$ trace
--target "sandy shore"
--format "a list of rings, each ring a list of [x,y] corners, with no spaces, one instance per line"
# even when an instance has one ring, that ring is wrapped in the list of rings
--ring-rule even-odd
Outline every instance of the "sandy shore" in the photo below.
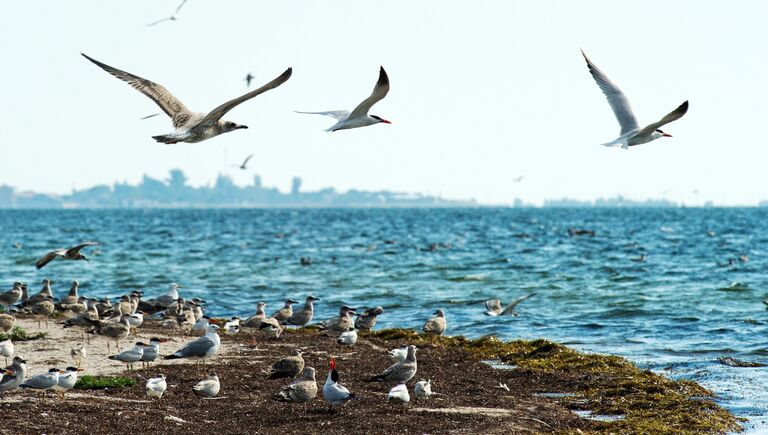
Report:
[[[83,367],[89,375],[121,374],[138,380],[134,386],[110,390],[74,390],[62,401],[56,398],[39,399],[29,391],[15,391],[0,399],[0,433],[142,433],[146,432],[191,433],[318,433],[531,433],[554,432],[627,432],[621,422],[609,423],[582,418],[572,411],[582,399],[572,394],[559,399],[545,393],[571,393],[614,384],[614,380],[579,371],[519,368],[512,370],[499,370],[483,362],[478,352],[489,353],[488,342],[469,346],[461,339],[432,340],[419,338],[412,333],[388,336],[386,332],[362,339],[353,347],[345,347],[313,331],[286,334],[284,340],[269,340],[246,330],[235,336],[222,335],[223,351],[205,366],[183,361],[165,361],[146,370],[125,371],[124,365],[107,359],[106,342],[102,339],[91,339],[88,358]],[[303,349],[307,364],[316,368],[319,389],[325,381],[330,357],[336,358],[342,382],[359,397],[340,412],[329,413],[320,393],[308,406],[306,415],[301,406],[275,402],[270,397],[289,381],[285,379],[269,380],[262,371],[297,347]],[[385,350],[418,340],[419,370],[408,389],[419,379],[432,379],[433,391],[442,394],[427,402],[412,403],[406,408],[387,404],[384,399],[391,385],[364,382],[369,377],[392,364]],[[31,374],[40,373],[53,366],[64,367],[71,364],[68,350],[80,340],[80,332],[50,324],[47,338],[17,344],[17,353],[28,360]],[[209,400],[194,397],[190,388],[213,369],[221,378],[222,388],[218,398]],[[139,336],[143,341],[155,336],[175,340],[164,345],[161,354],[170,354],[187,339],[150,324],[139,328]],[[166,374],[169,392],[160,400],[149,400],[143,391],[146,379],[158,373]],[[30,332],[37,331],[37,323],[23,320],[18,323]],[[500,383],[507,384],[509,392],[495,387]],[[120,344],[124,348],[136,340],[125,340]]]

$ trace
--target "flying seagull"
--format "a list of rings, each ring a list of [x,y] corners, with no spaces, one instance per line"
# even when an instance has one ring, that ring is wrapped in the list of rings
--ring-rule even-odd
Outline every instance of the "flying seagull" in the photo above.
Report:
[[[79,252],[86,247],[99,245],[95,242],[87,242],[82,244],[81,244],[74,247],[57,249],[46,254],[39,260],[37,261],[36,265],[37,269],[40,269],[52,261],[57,258],[68,260],[84,260],[88,261],[88,258],[83,254]]]
[[[519,176],[513,179],[513,182],[518,183],[522,181],[523,181],[524,177],[522,174],[521,176]]]
[[[172,119],[175,131],[166,135],[152,136],[157,142],[172,144],[180,142],[194,143],[209,139],[220,134],[249,127],[221,119],[224,115],[238,105],[262,93],[277,87],[289,79],[292,73],[292,68],[288,68],[283,74],[265,85],[255,90],[222,104],[206,114],[192,112],[165,88],[158,84],[102,63],[86,55],[81,54],[86,58],[109,73],[126,82],[151,99]]]
[[[672,136],[659,128],[680,118],[688,111],[688,100],[684,102],[677,108],[658,121],[641,128],[638,123],[627,98],[618,86],[614,83],[598,68],[591,62],[582,49],[582,54],[586,60],[589,70],[597,84],[605,95],[621,127],[620,136],[614,140],[601,145],[609,147],[620,146],[626,150],[630,146],[640,145],[664,137]]]
[[[176,16],[185,4],[187,0],[182,0],[181,2],[176,9],[173,15],[170,16],[154,22],[147,24],[147,27],[150,27],[166,21],[175,21],[177,20]]]
[[[255,78],[250,72],[245,76],[244,80],[246,83],[247,87],[250,87],[251,81]]]
[[[245,170],[247,169],[247,165],[249,161],[253,156],[253,154],[252,154],[245,158],[245,159],[239,167],[241,170]]]
[[[526,295],[519,297],[511,302],[505,307],[502,307],[500,299],[491,299],[484,302],[486,310],[484,313],[489,316],[516,316],[519,314],[513,309],[520,303],[537,294],[535,293],[531,293]]]
[[[392,124],[391,122],[375,115],[369,115],[368,112],[373,105],[384,98],[387,94],[390,88],[389,81],[387,74],[383,67],[380,67],[380,72],[378,80],[370,96],[362,102],[351,112],[344,110],[317,112],[303,112],[297,111],[297,113],[326,115],[337,119],[338,122],[325,131],[334,131],[362,127],[380,123]]]

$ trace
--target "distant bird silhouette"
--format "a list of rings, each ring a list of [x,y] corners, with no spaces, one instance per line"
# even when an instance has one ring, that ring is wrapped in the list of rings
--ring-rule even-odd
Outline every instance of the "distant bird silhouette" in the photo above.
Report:
[[[188,0],[182,0],[181,2],[176,9],[173,15],[154,22],[147,24],[147,27],[150,27],[166,21],[176,21],[177,19],[176,15],[178,15],[179,11],[180,11],[187,1]]]
[[[85,255],[80,253],[81,250],[86,247],[99,245],[95,242],[88,242],[69,248],[62,248],[49,252],[39,260],[37,261],[36,265],[37,269],[40,269],[52,261],[57,258],[68,260],[84,260],[88,261],[88,259]]]
[[[254,78],[254,77],[250,72],[245,76],[244,80],[246,83],[247,87],[250,87],[251,82]]]
[[[141,118],[139,119],[141,120],[145,120],[159,115],[161,113],[153,113],[155,114],[148,115]]]
[[[524,176],[520,175],[522,176],[519,176],[513,179],[513,182],[517,183],[521,182],[524,178]]]
[[[253,154],[252,154],[245,158],[245,159],[239,167],[241,170],[245,170],[247,169],[247,165],[249,161],[253,156]]]

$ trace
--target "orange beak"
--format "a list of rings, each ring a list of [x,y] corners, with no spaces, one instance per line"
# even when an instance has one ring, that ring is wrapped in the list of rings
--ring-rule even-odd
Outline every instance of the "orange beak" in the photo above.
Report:
[[[382,118],[380,122],[382,123],[391,124],[393,124],[390,121],[383,119]]]
[[[662,136],[663,137],[673,137],[672,135],[667,133],[663,133]]]

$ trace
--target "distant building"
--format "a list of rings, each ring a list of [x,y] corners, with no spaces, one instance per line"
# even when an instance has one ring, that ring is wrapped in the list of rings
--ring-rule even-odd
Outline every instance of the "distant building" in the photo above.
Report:
[[[301,185],[303,180],[299,177],[293,177],[292,182],[291,194],[294,195],[298,195],[300,192]]]

